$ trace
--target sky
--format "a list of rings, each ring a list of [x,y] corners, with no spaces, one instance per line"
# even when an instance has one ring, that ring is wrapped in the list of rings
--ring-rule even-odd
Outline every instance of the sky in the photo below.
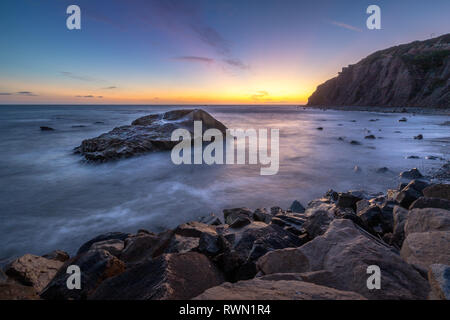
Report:
[[[381,1],[316,0],[312,1],[291,0],[116,0],[0,0],[0,104],[276,104],[304,104],[318,85],[335,76],[343,67],[357,62],[374,51],[417,40],[423,40],[450,32],[450,0],[391,0]],[[366,9],[371,3],[381,7],[381,30],[369,30],[366,26],[367,14]],[[81,30],[70,30],[66,27],[67,7],[74,4],[81,8]]]

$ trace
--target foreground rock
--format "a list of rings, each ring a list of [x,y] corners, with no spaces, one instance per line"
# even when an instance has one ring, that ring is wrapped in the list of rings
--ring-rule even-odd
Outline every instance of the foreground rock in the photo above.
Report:
[[[32,286],[37,292],[41,292],[55,275],[62,266],[63,262],[29,254],[27,254],[15,260],[5,268],[5,272],[10,278],[14,279],[20,283],[27,286]]]
[[[121,158],[125,158],[149,152],[156,151],[169,150],[179,142],[171,140],[171,135],[174,130],[179,129],[187,129],[193,137],[194,127],[194,121],[202,121],[203,127],[203,132],[208,129],[218,129],[225,134],[226,128],[222,123],[215,119],[208,113],[199,109],[186,109],[184,110],[176,110],[158,114],[154,114],[140,118],[134,121],[129,125],[114,128],[114,129],[95,138],[89,139],[82,141],[81,145],[75,148],[75,152],[83,155],[88,160],[102,162]]]
[[[38,300],[39,296],[37,292],[34,288],[30,286],[26,286],[14,281],[8,281],[0,283],[0,300]]]
[[[125,264],[105,250],[89,250],[67,261],[64,265],[48,285],[41,293],[41,297],[45,299],[58,300],[80,300],[85,299],[92,294],[102,281],[119,274],[125,271]],[[70,275],[66,273],[68,265],[75,265],[79,267],[82,274],[81,279],[81,290],[70,290],[67,286],[67,280]]]
[[[111,300],[115,299],[138,300],[168,300],[191,299],[207,289],[221,284],[224,280],[223,276],[219,270],[211,263],[207,257],[201,254],[193,252],[178,254],[166,254],[154,260],[145,262],[140,265],[102,283],[91,297],[91,299]]]
[[[257,279],[242,281],[235,283],[225,283],[219,286],[207,290],[195,298],[195,300],[364,300],[365,298],[358,294],[353,292],[342,291],[301,281],[289,281],[283,280],[273,281]]]
[[[442,209],[430,208],[424,209],[414,209],[409,212],[405,226],[405,237],[401,250],[401,255],[408,263],[413,264],[426,271],[433,264],[450,264],[450,211]]]
[[[327,286],[346,291],[356,292],[370,299],[425,299],[429,291],[428,283],[414,268],[406,263],[393,251],[386,245],[375,241],[355,226],[353,222],[347,219],[337,219],[332,221],[328,230],[323,236],[319,236],[297,249],[284,249],[270,252],[258,260],[257,264],[260,271],[264,274],[290,272],[298,273],[325,270],[337,276],[328,279]],[[367,279],[367,269],[368,265],[378,265],[381,270],[381,276],[382,290],[369,290],[366,283]]]

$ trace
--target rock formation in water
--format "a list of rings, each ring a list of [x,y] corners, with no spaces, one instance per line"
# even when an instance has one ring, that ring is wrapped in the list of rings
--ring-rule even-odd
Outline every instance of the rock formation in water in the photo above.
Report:
[[[418,41],[393,47],[373,53],[356,64],[343,68],[337,77],[333,78],[318,86],[316,90],[308,99],[308,106],[361,106],[386,107],[450,108],[450,33],[436,38],[424,41]]]
[[[175,110],[162,113],[148,115],[135,120],[129,125],[114,128],[114,129],[95,138],[89,139],[82,141],[81,145],[75,148],[75,152],[83,155],[89,161],[103,162],[121,158],[125,158],[144,153],[155,151],[169,150],[179,142],[171,140],[171,135],[174,130],[182,128],[188,130],[193,136],[194,128],[194,121],[202,121],[202,128],[203,132],[208,129],[215,128],[225,133],[226,127],[208,113],[200,109],[185,109],[183,110]]]

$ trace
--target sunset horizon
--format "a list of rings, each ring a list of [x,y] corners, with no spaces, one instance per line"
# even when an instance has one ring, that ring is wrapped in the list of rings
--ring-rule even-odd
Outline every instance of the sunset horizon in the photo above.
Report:
[[[404,2],[377,1],[384,7],[382,30],[370,30],[365,27],[367,16],[365,3],[318,1],[311,5],[289,0],[280,5],[270,1],[260,1],[256,8],[247,3],[195,1],[132,1],[133,5],[125,7],[116,1],[100,2],[79,1],[81,12],[81,30],[68,30],[65,25],[67,3],[50,1],[38,4],[31,1],[18,2],[5,1],[0,6],[2,11],[11,14],[0,21],[2,30],[12,30],[3,40],[8,50],[0,52],[0,104],[173,104],[188,105],[193,104],[304,105],[318,85],[335,76],[347,65],[356,63],[371,53],[391,46],[439,36],[450,29],[450,23],[445,18],[445,10],[419,3],[408,3],[408,12],[403,10]],[[12,20],[13,15],[20,15],[22,19]],[[399,22],[397,14],[404,18]]]

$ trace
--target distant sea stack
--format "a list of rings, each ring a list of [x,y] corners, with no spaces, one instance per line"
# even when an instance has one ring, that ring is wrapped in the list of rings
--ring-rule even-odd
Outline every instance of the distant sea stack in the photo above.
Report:
[[[450,33],[439,37],[424,41],[418,41],[393,47],[373,53],[356,64],[343,68],[337,77],[333,78],[318,86],[316,90],[308,99],[308,106],[353,106],[396,107],[443,108],[450,109]]]

